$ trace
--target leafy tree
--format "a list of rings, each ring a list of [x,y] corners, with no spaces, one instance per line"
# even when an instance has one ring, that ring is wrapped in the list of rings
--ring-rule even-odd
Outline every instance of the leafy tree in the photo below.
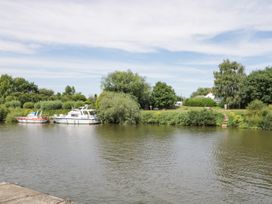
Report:
[[[256,99],[260,100],[265,103],[270,104],[268,103],[272,103],[272,67],[268,67],[263,70],[254,71],[248,75],[244,81],[242,89],[242,95],[243,101],[246,105],[247,104]]]
[[[13,90],[14,92],[27,93],[37,93],[38,91],[38,87],[32,82],[28,82],[26,79],[19,77],[15,78],[14,77],[13,84]]]
[[[63,94],[66,95],[71,95],[75,94],[75,90],[74,86],[69,86],[68,84],[65,88],[65,90]]]
[[[140,76],[136,73],[131,72],[133,71],[127,70],[129,71],[116,71],[112,73],[111,73],[106,77],[102,79],[102,87],[104,91],[121,92],[129,94],[135,97],[142,108],[149,106],[150,87],[146,82],[144,78]]]
[[[54,91],[50,89],[42,88],[41,88],[38,90],[39,94],[40,94],[44,96],[45,96],[49,97],[54,95]]]
[[[153,89],[151,96],[151,102],[153,106],[153,107],[162,108],[169,108],[173,106],[177,100],[177,98],[174,90],[171,86],[166,84],[167,83],[161,82],[160,81],[156,83]]]
[[[191,94],[191,98],[198,96],[204,96],[211,92],[212,90],[212,88],[203,88],[199,87],[196,91]]]
[[[6,96],[10,95],[13,91],[13,81],[12,77],[6,74],[2,75],[1,74],[0,81],[0,96],[6,97]]]
[[[240,107],[241,101],[241,87],[244,80],[246,76],[244,72],[244,66],[236,62],[232,62],[228,60],[224,60],[223,63],[219,64],[219,71],[214,72],[214,92],[215,96],[221,99],[222,99],[222,103],[230,105],[228,106],[234,108]]]
[[[98,115],[99,119],[104,123],[128,124],[136,124],[139,122],[140,116],[140,112],[139,105],[134,99],[131,95],[122,93],[110,92],[105,91],[99,96],[96,103]]]

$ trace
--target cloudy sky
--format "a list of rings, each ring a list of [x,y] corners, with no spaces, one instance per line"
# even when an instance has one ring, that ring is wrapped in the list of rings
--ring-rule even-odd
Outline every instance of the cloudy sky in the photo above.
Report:
[[[213,71],[217,69],[220,62],[227,58],[237,61],[245,65],[247,72],[257,69],[261,69],[272,64],[272,5],[271,0],[149,0],[19,0],[0,0],[0,74],[6,73],[15,76],[22,76],[42,87],[50,88],[56,91],[62,91],[67,84],[73,85],[84,94],[89,95],[100,92],[100,86],[101,78],[111,71],[129,69],[142,75],[152,85],[157,81],[164,81],[172,85],[178,95],[188,96],[198,87],[211,87],[213,83]]]

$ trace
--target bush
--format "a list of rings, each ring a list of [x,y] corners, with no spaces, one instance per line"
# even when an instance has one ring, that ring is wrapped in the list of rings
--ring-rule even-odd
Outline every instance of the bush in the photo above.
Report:
[[[272,112],[269,112],[266,116],[262,117],[262,119],[260,123],[260,127],[265,130],[272,130]]]
[[[199,97],[194,97],[196,98],[192,98],[186,99],[184,104],[185,106],[200,107],[215,107],[217,105],[215,101],[209,98]]]
[[[259,111],[266,107],[266,103],[265,105],[262,101],[258,100],[256,100],[252,101],[247,107],[247,110],[253,112]]]
[[[153,111],[142,111],[141,114],[141,123],[146,124],[150,124],[169,125],[184,125],[185,117],[186,117],[186,113],[182,112],[170,111],[161,111],[157,112]]]
[[[55,101],[41,101],[37,103],[34,105],[35,109],[49,110],[53,110],[62,109],[62,105],[63,105],[61,101],[57,100]]]
[[[185,125],[188,126],[216,126],[217,118],[217,114],[219,113],[214,113],[216,112],[210,110],[204,109],[205,110],[197,111],[189,111],[185,119]]]
[[[228,115],[228,126],[233,127],[238,127],[245,126],[244,119],[245,118],[241,115],[233,112],[230,112]]]
[[[11,100],[13,101],[6,102],[5,105],[7,108],[20,108],[21,106],[21,102],[17,100]]]
[[[66,101],[68,102],[64,102],[62,106],[62,109],[73,109],[71,108],[75,107],[75,102],[73,101]]]
[[[104,92],[98,97],[97,104],[97,111],[99,119],[104,123],[128,124],[136,124],[139,122],[140,116],[139,104],[129,95],[128,94],[111,92]]]
[[[0,120],[1,122],[4,121],[8,113],[8,109],[6,107],[2,106],[0,106]]]
[[[25,104],[24,102],[23,108],[28,109],[33,109],[34,107],[34,103],[32,102],[26,102]]]
[[[12,110],[7,114],[5,121],[7,123],[12,123],[17,122],[16,117],[22,116],[26,116],[29,112],[29,110],[25,109],[17,109],[15,110],[16,109]]]
[[[84,106],[86,104],[82,101],[76,101],[74,104],[75,108],[78,108]]]

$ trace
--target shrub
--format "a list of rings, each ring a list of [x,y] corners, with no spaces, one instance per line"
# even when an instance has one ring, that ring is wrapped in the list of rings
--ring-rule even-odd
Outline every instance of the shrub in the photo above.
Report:
[[[194,97],[196,98],[192,98],[186,99],[184,104],[185,106],[200,107],[215,107],[217,105],[215,101],[209,98],[199,97]]]
[[[260,122],[260,127],[265,130],[272,130],[272,112],[269,112],[266,116],[262,117],[262,120]]]
[[[4,121],[8,113],[8,109],[4,106],[0,106],[0,120],[1,122]]]
[[[28,109],[33,109],[34,107],[34,103],[32,102],[26,102],[25,104],[24,102],[23,108]]]
[[[35,109],[49,110],[53,110],[62,109],[62,105],[63,105],[61,101],[57,100],[55,101],[41,101],[37,103],[34,105]]]
[[[185,125],[188,126],[216,126],[216,123],[217,113],[211,110],[204,109],[200,111],[189,111],[185,119]]]
[[[7,114],[5,121],[7,123],[12,123],[17,122],[16,117],[21,116],[26,116],[29,112],[29,110],[23,109],[17,109],[15,110],[16,109],[12,110]]]
[[[122,93],[108,92],[103,92],[99,97],[97,101],[97,110],[99,119],[104,123],[128,124],[136,124],[139,122],[140,114],[139,105],[130,95]]]
[[[232,112],[231,111],[228,115],[228,126],[233,127],[238,127],[246,125],[244,123],[244,117],[242,115]]]
[[[73,109],[71,108],[75,107],[75,102],[73,101],[66,101],[68,102],[64,102],[62,106],[62,109]]]
[[[265,105],[262,101],[258,100],[256,100],[252,101],[247,107],[247,110],[253,112],[259,111],[266,107],[266,103]]]
[[[7,108],[20,108],[21,106],[21,102],[17,100],[14,100],[10,101],[5,103],[5,104]]]
[[[186,113],[182,112],[172,111],[161,111],[157,112],[151,111],[142,111],[141,114],[141,123],[146,124],[151,124],[170,125],[184,125],[185,117],[186,117]]]
[[[84,106],[86,104],[82,101],[76,101],[74,104],[75,108],[78,108]]]

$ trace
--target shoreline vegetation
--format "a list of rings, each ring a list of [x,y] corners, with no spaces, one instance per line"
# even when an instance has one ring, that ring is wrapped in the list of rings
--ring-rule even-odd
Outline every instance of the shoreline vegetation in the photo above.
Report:
[[[5,74],[0,76],[0,122],[12,123],[16,121],[15,117],[27,115],[30,111],[43,110],[43,115],[51,117],[55,114],[66,114],[69,110],[86,105],[96,109],[98,117],[102,123],[127,124],[148,124],[165,125],[188,126],[222,126],[244,128],[253,128],[267,130],[272,130],[272,67],[268,67],[263,70],[254,71],[247,76],[244,72],[244,68],[240,63],[224,60],[219,66],[219,71],[214,72],[214,86],[209,88],[199,88],[187,99],[177,95],[172,87],[164,82],[158,81],[152,88],[145,80],[145,78],[131,71],[116,71],[103,78],[101,83],[102,93],[98,95],[94,95],[87,97],[81,93],[76,91],[74,86],[66,86],[62,93],[56,93],[52,90],[44,88],[40,88],[35,84],[19,77],[15,78]],[[176,101],[184,104],[180,107],[175,106]]]

